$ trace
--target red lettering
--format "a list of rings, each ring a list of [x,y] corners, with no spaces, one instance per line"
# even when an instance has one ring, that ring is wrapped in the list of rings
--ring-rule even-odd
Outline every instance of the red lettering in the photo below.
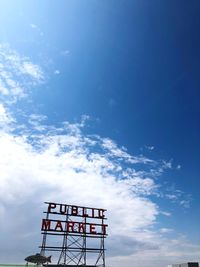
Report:
[[[98,212],[99,219],[100,218],[104,218],[105,217],[104,212],[104,210],[103,209],[99,209]]]
[[[71,209],[71,215],[75,215],[74,216],[78,215],[78,207],[74,206],[72,206]]]
[[[56,208],[56,204],[54,203],[49,203],[48,210],[49,213],[51,213],[51,209],[55,209]]]
[[[81,233],[86,233],[86,227],[84,223],[79,223],[78,232]]]
[[[60,207],[60,212],[61,214],[65,214],[67,211],[67,205],[65,205],[61,204]],[[64,205],[64,210],[63,208]]]
[[[67,222],[67,232],[74,232],[74,222]]]
[[[42,220],[42,225],[41,230],[43,231],[47,231],[52,229],[50,229],[51,223],[51,222],[52,221],[45,219]]]
[[[61,221],[57,221],[55,228],[55,230],[56,232],[58,228],[59,228],[61,229],[57,231],[59,231],[63,232],[63,229]]]
[[[94,226],[94,224],[90,224],[90,234],[96,234],[95,224]]]
[[[83,210],[82,215],[84,217],[88,217],[87,210],[88,209],[84,208],[83,208],[82,212]]]

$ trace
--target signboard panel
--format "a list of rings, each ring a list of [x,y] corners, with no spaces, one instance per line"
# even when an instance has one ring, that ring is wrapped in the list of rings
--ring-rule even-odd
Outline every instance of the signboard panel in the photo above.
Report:
[[[96,261],[92,265],[96,266],[100,264],[105,267],[104,239],[107,235],[107,224],[105,224],[105,220],[107,219],[105,215],[106,211],[105,209],[86,207],[74,205],[63,204],[51,202],[45,202],[47,205],[47,209],[44,213],[46,214],[46,218],[42,219],[41,229],[43,236],[43,240],[41,248],[41,254],[45,255],[45,251],[60,251],[60,255],[58,260],[58,264],[63,264],[68,265],[72,264],[76,266],[81,265],[87,265],[87,261],[89,257],[88,252],[97,253]],[[53,236],[61,236],[60,245],[56,245],[49,244],[49,237],[47,243],[47,236]],[[86,245],[90,243],[94,245],[89,247]],[[92,242],[88,242],[90,238],[93,240]],[[98,242],[94,242],[95,238]]]

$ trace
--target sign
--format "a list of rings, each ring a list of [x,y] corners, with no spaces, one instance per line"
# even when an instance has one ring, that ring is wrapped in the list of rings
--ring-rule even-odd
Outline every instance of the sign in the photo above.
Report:
[[[47,214],[52,214],[60,218],[58,219],[51,219],[47,218],[42,220],[42,225],[41,230],[47,232],[73,233],[76,234],[86,234],[93,235],[106,236],[106,230],[107,224],[104,224],[106,209],[92,208],[79,206],[63,204],[53,203],[45,203],[48,204]],[[68,219],[72,217],[74,220]]]

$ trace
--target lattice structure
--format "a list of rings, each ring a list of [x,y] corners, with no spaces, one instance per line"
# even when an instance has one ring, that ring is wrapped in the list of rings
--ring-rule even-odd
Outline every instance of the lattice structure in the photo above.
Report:
[[[100,266],[105,267],[105,251],[104,240],[107,235],[106,233],[105,214],[106,210],[102,209],[86,207],[55,203],[45,202],[48,206],[47,211],[45,211],[46,217],[42,222],[42,232],[43,238],[41,247],[41,255],[45,255],[47,251],[53,251],[58,253],[58,265],[77,266],[89,266],[88,262],[90,262],[91,266]],[[57,242],[52,242],[54,237],[57,237]]]

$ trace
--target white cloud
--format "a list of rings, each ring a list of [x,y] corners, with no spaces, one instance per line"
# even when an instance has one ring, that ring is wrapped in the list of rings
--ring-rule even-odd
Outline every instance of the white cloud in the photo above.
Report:
[[[181,165],[179,165],[181,164],[177,165],[177,170],[180,170],[181,169]]]
[[[43,78],[43,74],[39,66],[34,64],[30,62],[23,62],[19,69],[20,69],[21,73],[24,74],[29,75],[29,76],[37,81],[41,81]]]
[[[54,73],[55,75],[59,75],[60,73],[60,71],[59,70],[55,70]]]
[[[145,146],[146,149],[150,150],[154,150],[156,148],[153,146]]]
[[[44,74],[41,68],[37,65],[31,62],[29,58],[20,55],[15,51],[11,49],[9,45],[4,44],[0,44],[0,95],[2,99],[8,103],[16,102],[17,100],[26,96],[31,86],[37,85],[44,82]]]
[[[3,95],[8,95],[9,93],[9,91],[6,87],[3,81],[2,80],[1,78],[0,80],[0,93]]]
[[[67,123],[63,129],[54,130],[52,135],[47,126],[45,135],[40,132],[31,136],[26,134],[14,135],[7,133],[3,133],[0,138],[0,160],[1,186],[0,190],[1,206],[1,215],[2,223],[5,216],[11,219],[14,212],[21,208],[24,217],[24,221],[20,221],[16,218],[19,233],[21,229],[26,229],[25,225],[30,225],[35,229],[35,222],[40,220],[40,216],[36,214],[34,222],[30,218],[25,216],[25,212],[29,204],[34,209],[36,209],[36,205],[45,201],[68,202],[78,204],[108,208],[109,226],[110,226],[109,233],[114,238],[120,234],[122,239],[130,238],[135,239],[134,232],[140,233],[142,228],[147,229],[154,223],[159,212],[157,205],[144,196],[154,190],[154,182],[150,179],[144,179],[140,177],[122,180],[115,177],[115,171],[118,176],[121,174],[120,162],[123,158],[123,152],[120,161],[114,161],[108,153],[101,152],[96,152],[95,147],[98,143],[99,149],[103,149],[101,146],[100,137],[94,140],[90,137],[84,135],[81,131],[82,123],[78,124],[73,124]],[[32,115],[31,120],[43,121],[43,117]],[[39,233],[39,227],[32,240],[36,240]],[[3,211],[9,210],[12,207],[11,213],[6,215]],[[9,230],[10,225],[4,226],[5,230]],[[22,233],[27,237],[28,229]],[[7,238],[9,242],[12,237],[8,234]],[[22,247],[26,252],[26,247]]]
[[[165,197],[171,201],[171,202],[176,203],[177,203],[184,208],[189,208],[190,206],[190,204],[192,200],[192,198],[190,194],[185,194],[183,191],[175,189],[173,185],[172,187],[167,188],[167,193],[166,191]]]
[[[133,156],[128,153],[127,153],[125,148],[119,148],[114,141],[108,138],[104,138],[103,140],[102,138],[102,146],[104,149],[108,151],[109,155],[115,157],[119,158],[123,158],[123,159],[132,164],[140,163],[147,164],[152,164],[156,163],[154,160],[147,158],[142,155],[138,156]]]
[[[175,260],[183,257],[183,250],[188,257],[199,255],[199,246],[192,245],[186,239],[179,237],[173,240],[164,237],[172,229],[165,228],[157,229],[158,215],[170,216],[169,211],[162,211],[156,202],[152,200],[151,196],[158,196],[158,190],[163,190],[157,179],[158,176],[172,167],[172,161],[154,160],[142,155],[131,155],[126,148],[120,147],[113,140],[96,135],[84,135],[84,128],[89,117],[84,115],[79,123],[64,122],[57,128],[53,125],[48,126],[44,123],[47,119],[44,115],[34,114],[27,117],[27,125],[18,125],[10,110],[10,105],[0,104],[0,175],[1,179],[0,194],[0,223],[1,231],[0,248],[0,258],[2,262],[14,261],[23,262],[24,257],[34,252],[41,241],[40,233],[40,223],[44,207],[43,201],[51,201],[107,208],[107,214],[109,226],[108,230],[109,236],[106,242],[108,250],[108,263],[114,266],[131,266],[140,264],[140,266],[153,266],[169,262],[169,257]],[[0,57],[1,61],[0,68],[0,92],[6,104],[6,99],[16,101],[28,94],[27,87],[42,83],[44,79],[44,74],[40,66],[33,63],[27,58],[21,56],[9,47],[0,45]],[[167,193],[163,192],[162,196],[183,206],[187,206],[186,200],[182,191],[170,188]]]
[[[183,206],[185,208],[189,208],[190,207],[191,199],[184,199],[179,202],[181,206]]]
[[[3,131],[6,132],[6,131],[11,129],[10,126],[10,124],[14,122],[14,120],[10,114],[6,109],[4,105],[0,103],[0,134],[2,130]]]
[[[34,30],[38,32],[40,36],[43,36],[44,34],[42,31],[36,24],[32,23],[31,25],[30,23],[30,27]]]
[[[162,211],[161,210],[161,214],[162,214],[168,217],[172,215],[170,212]]]
[[[51,201],[107,208],[108,222],[109,226],[108,230],[109,236],[107,240],[108,254],[108,260],[111,264],[117,260],[119,266],[127,261],[127,266],[131,266],[130,261],[137,258],[137,262],[142,261],[141,254],[145,255],[150,261],[152,254],[154,261],[158,252],[158,259],[165,254],[175,253],[169,247],[162,244],[162,242],[172,242],[164,237],[170,229],[164,228],[157,231],[153,230],[159,214],[164,214],[168,216],[167,212],[161,212],[159,206],[148,197],[155,193],[158,186],[152,178],[144,177],[144,173],[133,168],[141,159],[130,163],[129,158],[133,157],[119,147],[110,139],[106,139],[96,135],[92,136],[85,135],[82,131],[88,117],[84,117],[80,123],[73,123],[65,122],[63,127],[57,128],[43,124],[47,117],[36,114],[32,114],[29,118],[29,124],[35,131],[33,135],[29,129],[23,129],[18,135],[3,131],[0,137],[0,174],[1,178],[0,197],[0,211],[1,221],[0,226],[7,238],[1,238],[0,245],[14,252],[16,246],[19,246],[23,255],[31,253],[36,249],[40,241],[39,226],[42,214],[42,202]],[[1,117],[6,121],[7,115],[3,106],[0,110]],[[147,167],[152,164],[151,160],[147,159],[140,162]],[[3,223],[5,216],[9,222],[15,218],[15,225]],[[0,258],[5,260],[6,251],[1,251]],[[22,256],[19,252],[15,258],[20,262]],[[27,217],[26,212],[31,209],[33,213]],[[30,238],[30,227],[33,230]],[[126,163],[130,164],[127,170]],[[29,241],[29,246],[24,245]],[[15,217],[19,213],[20,217]],[[170,245],[174,250],[174,245]]]
[[[167,228],[161,228],[160,231],[162,233],[169,233],[173,232],[173,229]]]
[[[38,27],[34,24],[30,24],[31,28],[35,29],[36,28]]]
[[[110,265],[115,266],[138,266],[138,264],[141,266],[155,267],[156,266],[167,266],[170,264],[188,262],[198,262],[199,258],[200,246],[192,244],[186,239],[182,237],[177,238],[179,239],[164,239],[160,242],[157,243],[157,248],[153,246],[145,249],[142,243],[140,245],[133,255],[115,256],[109,259]]]
[[[170,194],[166,194],[166,197],[171,200],[177,200],[178,199],[178,195]]]
[[[66,49],[67,50],[61,51],[60,55],[61,53],[61,56],[65,56],[69,55],[70,51]]]
[[[163,160],[163,169],[172,169],[172,160],[169,161]]]

